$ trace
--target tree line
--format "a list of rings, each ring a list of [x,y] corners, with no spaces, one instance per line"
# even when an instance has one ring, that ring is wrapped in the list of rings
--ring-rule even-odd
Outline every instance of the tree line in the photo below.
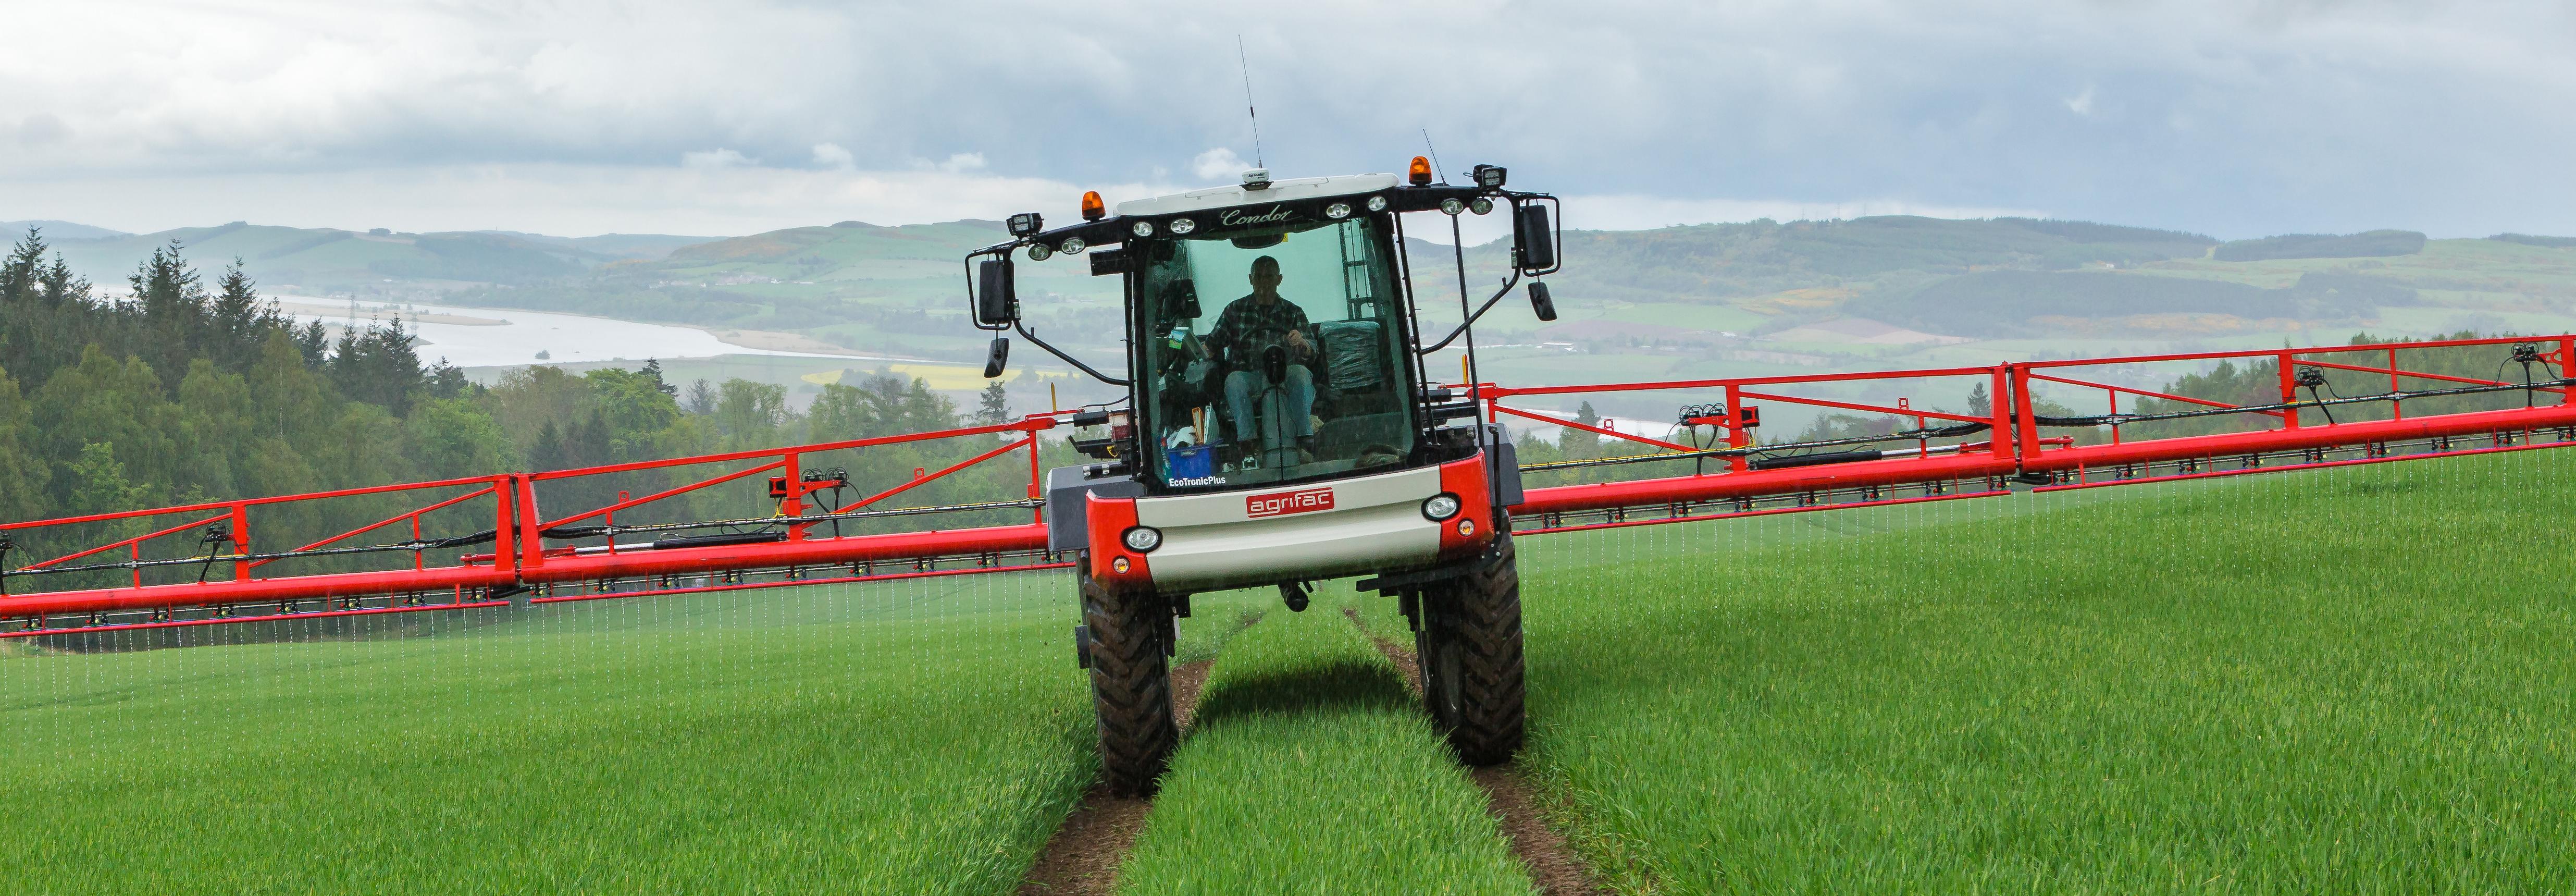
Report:
[[[319,320],[300,325],[257,291],[237,259],[208,286],[175,241],[137,265],[126,296],[106,295],[79,277],[31,230],[0,260],[0,523],[405,482],[552,470],[949,428],[964,423],[956,405],[921,382],[880,373],[829,386],[803,414],[791,410],[784,387],[736,379],[680,385],[666,381],[659,362],[576,373],[553,367],[517,368],[485,387],[443,361],[424,363],[400,321],[331,333]],[[251,516],[256,549],[274,551],[356,528],[437,499],[399,494],[266,506]],[[826,454],[804,460],[807,469],[839,465],[851,475],[841,500],[874,493],[994,447],[992,436]],[[543,483],[538,505],[549,518],[721,474],[726,468],[640,471]],[[621,514],[618,522],[673,521],[711,516],[759,517],[772,511],[763,476]],[[155,519],[18,531],[9,566],[186,521]],[[1021,497],[1027,472],[999,462],[911,490],[885,506]],[[426,518],[424,538],[491,528],[493,505],[478,500]],[[192,539],[160,539],[146,557],[193,551]],[[13,577],[12,593],[71,586],[68,575],[33,586]],[[990,395],[976,416],[999,420],[1008,399]],[[401,540],[408,527],[361,537],[354,544]],[[363,560],[343,560],[299,562],[310,568],[350,568]],[[1024,520],[1007,513],[985,513],[978,520]]]

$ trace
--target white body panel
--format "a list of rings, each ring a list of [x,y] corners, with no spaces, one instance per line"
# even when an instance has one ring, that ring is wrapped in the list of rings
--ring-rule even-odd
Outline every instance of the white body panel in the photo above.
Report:
[[[1400,179],[1394,174],[1359,174],[1275,181],[1264,190],[1246,190],[1239,185],[1212,188],[1118,203],[1117,211],[1120,216],[1137,215],[1151,216],[1240,206],[1257,203],[1314,199],[1332,196],[1371,193],[1395,187]]]
[[[1391,474],[1214,494],[1136,499],[1138,523],[1161,530],[1164,540],[1147,560],[1157,589],[1168,592],[1213,590],[1388,571],[1430,565],[1438,559],[1441,525],[1422,516],[1420,503],[1441,491],[1439,467],[1425,467]],[[1331,508],[1253,517],[1247,502],[1265,496],[1300,494],[1329,489],[1332,493]]]

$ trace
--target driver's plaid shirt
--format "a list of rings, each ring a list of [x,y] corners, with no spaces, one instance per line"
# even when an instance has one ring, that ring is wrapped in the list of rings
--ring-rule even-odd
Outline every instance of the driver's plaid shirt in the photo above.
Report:
[[[1248,363],[1248,355],[1274,342],[1284,342],[1286,331],[1303,328],[1309,322],[1301,308],[1283,297],[1266,305],[1253,296],[1249,295],[1230,302],[1205,340],[1216,350],[1237,352],[1236,363]],[[1276,331],[1258,344],[1242,342],[1254,334]]]

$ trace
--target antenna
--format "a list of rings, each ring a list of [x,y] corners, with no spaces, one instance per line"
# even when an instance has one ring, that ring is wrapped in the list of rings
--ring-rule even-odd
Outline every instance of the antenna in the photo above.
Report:
[[[1445,170],[1438,161],[1437,154],[1426,127],[1420,130],[1425,141],[1427,153],[1430,157],[1434,170],[1438,172],[1445,172],[1440,175],[1440,182],[1446,184]]]
[[[1257,110],[1254,103],[1248,68],[1248,58],[1245,54],[1242,36],[1238,33],[1238,59],[1242,71],[1247,101],[1247,112],[1250,119],[1256,148],[1256,167],[1266,169],[1258,129]]]

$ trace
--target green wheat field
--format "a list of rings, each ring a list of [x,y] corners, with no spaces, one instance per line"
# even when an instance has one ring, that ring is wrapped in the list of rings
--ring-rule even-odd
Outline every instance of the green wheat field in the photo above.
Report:
[[[1600,880],[1627,892],[2564,892],[2576,887],[2576,507],[2576,452],[2551,450],[2167,484],[1529,537],[1522,544],[1533,731],[1521,765]],[[9,641],[0,661],[0,891],[54,893],[745,892],[1009,893],[1092,779],[1087,685],[1071,660],[1072,588],[1063,574],[1013,574],[593,602],[431,621],[378,621],[303,641],[86,654]],[[1335,583],[1302,615],[1263,592],[1199,596],[1180,660],[1214,658],[1196,721],[1120,874],[1124,892],[1533,892],[1482,800],[1362,629],[1408,641],[1392,603]]]

